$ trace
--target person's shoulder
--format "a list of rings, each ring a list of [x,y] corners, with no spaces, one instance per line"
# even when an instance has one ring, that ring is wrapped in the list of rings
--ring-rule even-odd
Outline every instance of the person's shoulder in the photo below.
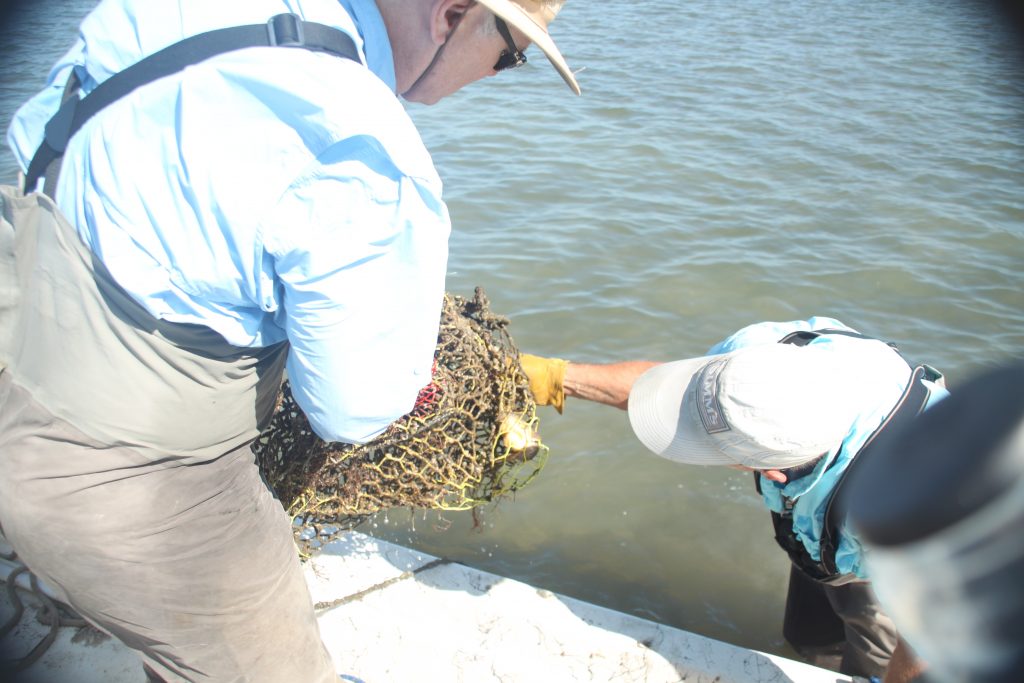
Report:
[[[714,346],[709,350],[709,354],[725,353],[751,345],[778,343],[789,334],[800,331],[812,331],[824,329],[838,329],[850,331],[855,331],[841,322],[833,318],[817,316],[813,316],[805,320],[777,321],[764,321],[748,325],[738,330]]]
[[[805,321],[798,321],[802,324],[805,324],[809,330],[822,331],[835,330],[858,333],[856,329],[846,324],[835,318],[824,316],[813,316]]]

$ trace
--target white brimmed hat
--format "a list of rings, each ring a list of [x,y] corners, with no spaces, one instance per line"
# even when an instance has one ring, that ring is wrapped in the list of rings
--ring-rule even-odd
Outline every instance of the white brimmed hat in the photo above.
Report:
[[[841,355],[814,345],[767,344],[742,348],[730,353],[665,363],[651,368],[636,381],[629,396],[628,413],[633,430],[645,447],[665,458],[689,464],[718,465],[743,465],[759,469],[781,469],[800,465],[839,446],[860,414],[863,400],[855,389],[850,367],[843,367]]]
[[[573,74],[548,32],[547,27],[564,4],[564,0],[477,0],[483,5],[507,23],[520,31],[545,54],[554,67],[570,87],[578,95],[582,93]]]

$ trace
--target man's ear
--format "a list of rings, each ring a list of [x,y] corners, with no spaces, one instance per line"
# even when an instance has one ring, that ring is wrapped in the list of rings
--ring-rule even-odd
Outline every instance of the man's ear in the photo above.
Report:
[[[444,44],[451,32],[469,9],[475,5],[475,0],[437,0],[434,5],[434,9],[431,15],[431,38],[435,45],[439,46]]]

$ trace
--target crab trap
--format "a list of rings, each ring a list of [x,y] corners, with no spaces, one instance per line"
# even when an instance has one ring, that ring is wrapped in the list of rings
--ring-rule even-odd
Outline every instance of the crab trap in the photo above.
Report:
[[[492,314],[486,294],[478,286],[472,299],[445,294],[431,383],[420,391],[414,409],[370,442],[361,445],[323,441],[315,435],[285,381],[272,420],[252,446],[261,472],[293,519],[300,552],[307,557],[338,533],[356,526],[376,512],[393,508],[468,510],[497,500],[527,485],[542,469],[549,453],[538,437],[538,419],[528,380],[520,365],[518,351],[508,331],[509,319]]]

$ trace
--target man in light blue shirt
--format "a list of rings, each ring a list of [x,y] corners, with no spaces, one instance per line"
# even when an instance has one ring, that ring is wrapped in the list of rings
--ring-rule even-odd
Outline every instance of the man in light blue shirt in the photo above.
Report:
[[[816,317],[806,321],[766,322],[747,326],[710,348],[705,356],[668,363],[636,361],[594,366],[526,355],[523,362],[538,404],[561,408],[567,395],[628,409],[631,426],[643,445],[658,455],[681,463],[728,466],[756,473],[760,494],[773,516],[777,540],[793,561],[784,633],[797,650],[810,659],[833,665],[822,653],[835,652],[842,673],[881,677],[892,661],[897,668],[911,665],[906,650],[900,646],[891,619],[879,608],[863,566],[864,549],[836,503],[844,478],[878,433],[898,421],[907,420],[948,395],[941,375],[927,366],[912,366],[888,343],[862,335],[835,319]]]
[[[45,88],[19,110],[8,132],[8,145],[31,178],[34,157],[48,147],[62,160],[26,190],[49,190],[57,208],[36,193],[23,197],[5,187],[0,241],[0,525],[25,562],[86,617],[138,650],[155,680],[321,681],[336,677],[319,637],[285,517],[260,481],[248,445],[268,417],[286,365],[294,396],[323,440],[365,443],[411,409],[419,390],[429,382],[443,295],[450,224],[437,171],[400,99],[430,104],[470,83],[523,63],[525,46],[534,42],[577,95],[580,88],[547,31],[563,0],[175,0],[103,0],[83,22],[77,41],[51,70]],[[235,27],[255,28],[263,42],[215,54],[150,78],[105,105],[58,143],[65,103],[95,102],[107,85],[125,82],[125,70],[193,36]],[[312,35],[353,46],[350,54],[313,47]]]
[[[41,144],[43,125],[57,109],[69,73],[77,73],[84,93],[141,58],[189,35],[229,26],[265,22],[271,14],[296,10],[304,19],[338,27],[353,36],[367,66],[320,53],[254,48],[218,56],[147,86],[107,108],[70,141],[54,199],[119,284],[160,320],[208,325],[235,346],[262,347],[289,340],[288,373],[295,395],[320,437],[329,441],[365,442],[410,409],[419,389],[427,383],[444,285],[449,219],[436,169],[395,92],[411,100],[435,101],[453,87],[494,73],[492,66],[506,47],[487,9],[455,2],[446,23],[411,66],[396,59],[383,15],[372,0],[348,0],[148,3],[141,0],[107,0],[84,20],[78,42],[51,70],[48,87],[19,110],[7,135],[11,148],[24,168]],[[417,18],[405,2],[380,2],[400,31]],[[475,56],[444,71],[461,51],[477,48]]]

